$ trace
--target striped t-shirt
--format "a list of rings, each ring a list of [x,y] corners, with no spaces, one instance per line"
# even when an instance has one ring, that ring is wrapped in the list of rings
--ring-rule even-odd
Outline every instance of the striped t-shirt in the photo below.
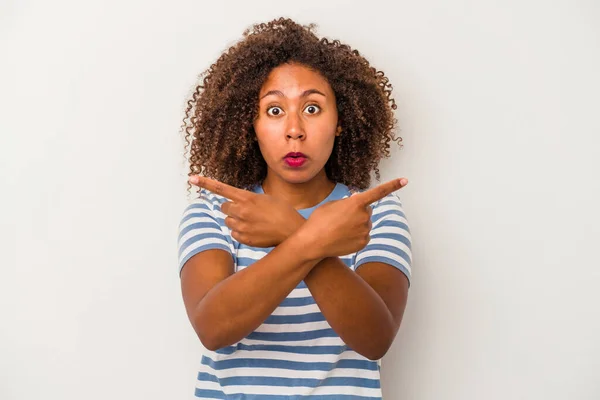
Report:
[[[195,397],[205,399],[222,399],[271,400],[304,398],[313,399],[381,399],[380,372],[380,360],[370,360],[349,348],[329,325],[303,280],[257,329],[235,344],[211,352],[204,348],[197,377]],[[240,243],[231,237],[231,232],[224,222],[225,216],[219,206],[228,199],[201,188],[201,195],[185,208],[179,229],[179,273],[190,258],[199,252],[210,249],[222,249],[232,255],[236,272],[248,267],[266,255],[272,248],[255,248]],[[371,239],[364,249],[339,258],[352,270],[367,262],[383,262],[399,269],[410,279],[412,255],[410,230],[399,197],[394,193],[373,204]],[[314,209],[327,202],[344,198],[363,190],[350,190],[345,184],[337,183],[331,194],[315,207],[297,210],[304,218],[308,218]],[[255,193],[264,193],[260,184],[252,188]]]

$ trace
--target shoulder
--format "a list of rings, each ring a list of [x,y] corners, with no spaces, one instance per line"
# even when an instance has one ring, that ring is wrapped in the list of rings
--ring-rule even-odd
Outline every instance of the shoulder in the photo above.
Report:
[[[184,229],[187,226],[196,222],[210,222],[217,225],[221,228],[225,226],[225,216],[221,211],[221,205],[228,199],[202,188],[199,193],[195,194],[194,198],[189,200],[187,205],[183,210],[180,221],[180,229]]]
[[[402,209],[402,203],[398,192],[394,192],[389,194],[381,199],[371,204],[371,206],[374,210],[374,211],[379,209],[383,207],[394,207],[398,209]],[[348,186],[348,195],[344,197],[346,197],[369,190],[370,189],[362,189],[354,187]]]
[[[186,211],[193,209],[207,209],[211,211],[220,210],[220,207],[227,199],[206,189],[201,188],[200,192],[194,198],[190,200],[185,210]]]

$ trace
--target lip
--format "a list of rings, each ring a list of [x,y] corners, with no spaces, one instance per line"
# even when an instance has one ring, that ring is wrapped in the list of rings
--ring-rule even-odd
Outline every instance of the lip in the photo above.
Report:
[[[297,152],[289,152],[284,158],[284,160],[288,166],[295,168],[299,168],[300,167],[306,162],[307,158],[303,153]]]
[[[284,158],[293,157],[300,157],[307,158],[307,156],[300,152],[291,152],[287,154],[286,155]]]

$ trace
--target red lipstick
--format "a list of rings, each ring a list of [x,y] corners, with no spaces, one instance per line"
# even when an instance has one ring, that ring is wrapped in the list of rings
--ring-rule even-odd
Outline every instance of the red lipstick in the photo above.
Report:
[[[300,152],[290,152],[284,157],[284,161],[291,167],[295,167],[295,168],[299,167],[303,165],[307,159],[306,155]]]

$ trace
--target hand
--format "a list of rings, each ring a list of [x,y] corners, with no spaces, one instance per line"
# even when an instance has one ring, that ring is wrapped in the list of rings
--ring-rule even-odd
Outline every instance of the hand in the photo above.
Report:
[[[317,208],[299,230],[298,234],[307,241],[307,256],[311,259],[321,259],[329,257],[342,256],[356,252],[364,248],[368,243],[370,239],[372,209],[369,205],[406,185],[409,181],[404,178],[393,180],[363,192],[355,194],[350,197],[340,200],[331,201]]]
[[[225,223],[231,231],[231,236],[240,243],[259,248],[277,246],[300,227],[306,221],[294,208],[282,200],[266,194],[259,194],[237,188],[209,178],[195,175],[189,178],[190,183],[232,200],[224,202],[221,206],[221,211],[226,214]]]

